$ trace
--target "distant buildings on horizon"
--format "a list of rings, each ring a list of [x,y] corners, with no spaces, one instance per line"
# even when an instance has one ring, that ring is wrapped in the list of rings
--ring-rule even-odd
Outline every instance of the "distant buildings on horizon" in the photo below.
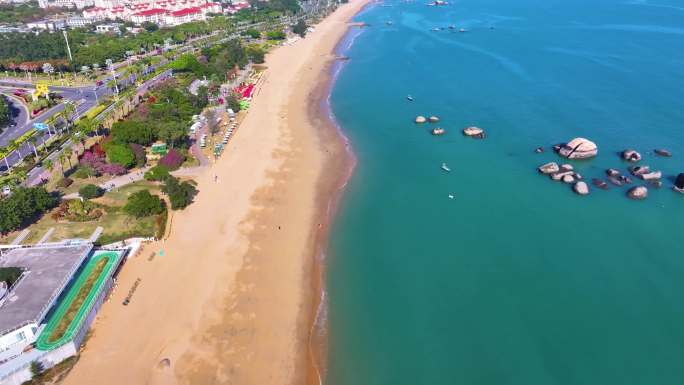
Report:
[[[107,20],[113,21],[118,20],[129,21],[138,25],[148,22],[163,26],[173,26],[195,21],[205,21],[208,14],[235,14],[240,10],[249,8],[250,4],[245,0],[234,1],[229,4],[223,4],[209,0],[39,0],[38,4],[42,8],[61,8],[82,10],[80,15],[55,17],[28,23],[22,26],[6,25],[0,27],[0,33],[15,32],[29,32],[33,30],[41,30],[54,31],[68,28],[80,28]],[[100,33],[113,31],[113,28],[101,28],[95,31]],[[5,3],[21,3],[25,0],[0,0]]]

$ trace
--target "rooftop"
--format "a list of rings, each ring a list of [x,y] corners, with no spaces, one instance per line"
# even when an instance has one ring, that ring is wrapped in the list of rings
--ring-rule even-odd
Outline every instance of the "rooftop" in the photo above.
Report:
[[[134,14],[134,16],[148,16],[160,14],[165,14],[169,11],[163,9],[155,8],[156,9],[151,9],[139,12]]]
[[[187,15],[192,14],[201,13],[201,9],[197,7],[190,7],[192,8],[187,8],[183,9],[173,12],[169,13],[174,17],[178,17]]]
[[[19,267],[24,270],[24,274],[14,285],[12,291],[8,293],[0,303],[0,333],[5,333],[29,323],[39,323],[56,299],[64,289],[93,247],[90,243],[75,245],[64,245],[24,248],[15,249],[5,253],[0,259],[0,267]]]

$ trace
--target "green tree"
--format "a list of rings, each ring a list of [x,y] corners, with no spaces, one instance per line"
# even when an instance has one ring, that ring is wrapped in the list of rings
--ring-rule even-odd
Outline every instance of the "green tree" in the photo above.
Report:
[[[241,35],[250,37],[256,39],[260,38],[261,34],[259,31],[253,28],[251,28],[242,32]]]
[[[141,26],[148,32],[154,32],[158,30],[159,28],[160,27],[156,24],[151,22],[143,22]]]
[[[192,202],[195,195],[197,194],[197,190],[194,185],[187,181],[181,182],[176,178],[172,176],[168,176],[165,180],[162,190],[168,196],[171,203],[171,208],[174,210],[186,208]]]
[[[170,175],[168,167],[162,165],[158,165],[151,168],[144,174],[144,179],[152,181],[161,181],[165,179]]]
[[[7,198],[0,200],[0,233],[6,233],[20,228],[39,215],[43,213],[57,204],[58,199],[49,194],[43,187],[35,187],[31,188],[19,187],[13,191],[12,195]]]
[[[99,186],[92,184],[86,184],[79,189],[79,194],[82,198],[87,199],[91,199],[96,198],[102,195],[102,190]]]
[[[145,146],[149,145],[156,139],[151,126],[145,122],[134,120],[126,120],[124,121],[120,121],[113,124],[111,130],[111,134],[114,141],[119,144],[123,144],[136,143]]]
[[[160,214],[163,210],[163,201],[156,195],[150,194],[148,190],[141,190],[129,196],[126,204],[123,208],[124,212],[131,216],[137,217],[137,218]]]
[[[135,156],[131,149],[128,146],[120,144],[110,144],[106,146],[106,153],[108,161],[112,163],[118,164],[124,167],[128,168],[132,167],[135,163]]]
[[[251,45],[246,48],[246,53],[248,57],[252,62],[256,64],[260,64],[264,63],[265,52],[266,51],[257,45]]]
[[[266,37],[270,40],[283,40],[287,37],[286,36],[285,32],[281,30],[273,30],[266,32]]]
[[[44,366],[41,362],[36,360],[37,361],[32,361],[30,365],[30,371],[33,377],[36,377],[42,374],[44,370]]]
[[[292,26],[292,32],[297,34],[301,37],[304,38],[306,34],[308,26],[304,20],[305,19],[300,19],[296,24]]]
[[[9,122],[11,118],[10,109],[4,95],[0,98],[0,125],[4,125],[8,123]],[[1,133],[1,128],[0,131]]]

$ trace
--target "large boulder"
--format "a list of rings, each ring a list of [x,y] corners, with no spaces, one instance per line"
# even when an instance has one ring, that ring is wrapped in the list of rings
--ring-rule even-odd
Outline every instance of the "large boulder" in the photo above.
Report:
[[[571,159],[583,159],[595,157],[597,155],[598,151],[597,145],[593,142],[587,139],[583,138],[574,138],[569,142],[565,144],[559,149],[558,153],[562,156]]]
[[[551,174],[555,173],[559,171],[559,167],[557,163],[553,162],[552,162],[544,164],[538,167],[539,172],[543,174]]]
[[[637,162],[641,160],[642,158],[641,154],[636,151],[632,149],[627,149],[622,152],[622,158],[627,161],[633,162]]]
[[[677,175],[673,188],[678,191],[683,192],[684,192],[684,173],[681,173]]]
[[[424,123],[428,120],[423,116],[417,116],[415,119],[415,123]]]
[[[467,136],[475,138],[484,139],[485,135],[485,133],[483,129],[478,127],[472,126],[464,129],[463,130],[463,134]]]
[[[586,182],[580,181],[573,185],[573,188],[574,192],[580,195],[588,195],[589,193],[589,187]]]
[[[627,192],[627,196],[631,199],[637,200],[641,200],[646,199],[648,195],[648,191],[647,187],[643,186],[637,186],[630,188]]]

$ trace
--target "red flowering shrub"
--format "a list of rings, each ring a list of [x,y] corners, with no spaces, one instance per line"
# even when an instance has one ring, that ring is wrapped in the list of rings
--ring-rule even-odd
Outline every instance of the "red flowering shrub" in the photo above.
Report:
[[[179,168],[185,160],[183,155],[178,151],[174,149],[170,149],[167,154],[160,158],[159,164],[164,166],[173,171]]]

